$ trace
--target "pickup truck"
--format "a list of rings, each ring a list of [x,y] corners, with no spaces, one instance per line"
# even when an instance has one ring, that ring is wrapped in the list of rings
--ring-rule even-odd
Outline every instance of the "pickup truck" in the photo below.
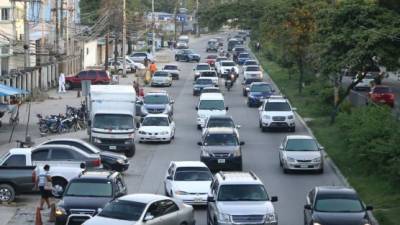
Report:
[[[59,192],[61,194],[67,185],[70,180],[78,176],[82,173],[82,169],[78,166],[68,165],[68,163],[60,161],[41,161],[38,159],[42,156],[37,154],[32,154],[32,148],[14,148],[7,153],[0,157],[0,168],[19,168],[13,172],[15,173],[6,174],[12,179],[17,179],[19,174],[15,171],[26,173],[29,175],[24,175],[24,177],[28,176],[32,177],[32,171],[36,174],[40,173],[41,170],[45,164],[50,165],[50,176],[52,177],[52,181],[54,190],[55,190],[53,194],[57,196]],[[0,170],[0,173],[3,175],[2,170]],[[0,179],[4,176],[0,175]],[[26,172],[29,170],[31,172]],[[1,188],[0,191],[1,194]]]
[[[36,179],[35,166],[0,166],[0,202],[10,202],[14,201],[16,195],[23,193],[28,193],[34,191],[35,179]]]

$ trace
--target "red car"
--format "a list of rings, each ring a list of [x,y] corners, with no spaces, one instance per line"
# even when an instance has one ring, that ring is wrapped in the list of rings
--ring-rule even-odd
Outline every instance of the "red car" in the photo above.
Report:
[[[381,85],[376,85],[378,86],[374,86],[368,94],[368,96],[369,100],[375,103],[386,104],[390,106],[390,107],[394,107],[395,100],[395,96],[393,92],[390,87]]]
[[[208,55],[206,58],[206,62],[212,67],[216,66],[215,65],[216,60],[217,56],[218,55]]]
[[[76,75],[74,76],[68,76],[64,79],[66,80],[65,87],[68,90],[75,88],[81,88],[81,81],[84,80],[90,80],[92,85],[93,84],[108,84],[112,81],[107,71],[103,70],[85,70],[80,72]]]

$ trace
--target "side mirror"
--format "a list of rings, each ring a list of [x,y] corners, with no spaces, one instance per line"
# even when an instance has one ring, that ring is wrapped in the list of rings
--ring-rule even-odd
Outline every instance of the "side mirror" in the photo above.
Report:
[[[236,128],[239,129],[241,128],[241,125],[236,125]]]
[[[240,143],[239,143],[241,146],[246,144],[245,143],[244,141],[240,141]]]
[[[229,107],[225,107],[226,110],[229,110]]]
[[[271,196],[271,202],[277,202],[278,201],[278,197],[276,196]]]
[[[280,150],[284,150],[283,146],[281,144],[279,148]]]
[[[215,202],[215,200],[213,196],[208,196],[207,199],[208,202]]]
[[[195,108],[197,111],[199,109],[197,105]]]
[[[172,100],[170,102],[171,104],[175,104],[173,103],[176,101]]]
[[[165,178],[168,180],[172,180],[172,177],[173,176],[169,175]]]
[[[197,145],[202,146],[203,146],[202,142],[197,142]]]
[[[275,90],[274,89],[270,92],[275,93]]]
[[[307,204],[305,206],[304,204],[304,209],[309,210],[313,209],[312,208],[311,205]]]
[[[373,206],[366,206],[366,210],[371,211],[373,210]]]
[[[149,213],[146,213],[146,214],[143,220],[144,221],[146,222],[147,221],[153,220],[154,218],[154,216]]]
[[[322,146],[320,145],[319,145],[319,150],[322,151],[326,149]]]
[[[293,107],[295,108],[292,108],[293,111],[297,111],[297,108]]]
[[[97,211],[97,213],[101,213],[103,209],[102,208],[98,208]]]

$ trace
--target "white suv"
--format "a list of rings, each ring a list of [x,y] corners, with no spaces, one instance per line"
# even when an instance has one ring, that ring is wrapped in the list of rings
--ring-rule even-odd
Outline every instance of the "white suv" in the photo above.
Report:
[[[252,172],[219,172],[214,177],[208,197],[207,218],[207,224],[233,225],[234,224],[249,224],[278,225],[278,219],[272,202],[275,202],[279,199],[275,196],[269,196],[262,181]]]
[[[271,96],[263,102],[263,104],[259,108],[259,126],[263,132],[267,131],[270,128],[288,128],[291,132],[295,132],[295,117],[294,112],[295,108],[292,108],[289,102],[285,97],[281,96]]]

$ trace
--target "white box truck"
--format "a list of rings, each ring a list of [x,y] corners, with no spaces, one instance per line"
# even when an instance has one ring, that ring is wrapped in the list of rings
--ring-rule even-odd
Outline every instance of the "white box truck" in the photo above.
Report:
[[[135,152],[135,144],[134,140],[135,132],[135,112],[136,94],[133,87],[129,85],[93,85],[90,87],[89,98],[89,109],[88,131],[91,144],[92,143],[103,150],[126,153],[124,154],[128,157],[132,157]]]

